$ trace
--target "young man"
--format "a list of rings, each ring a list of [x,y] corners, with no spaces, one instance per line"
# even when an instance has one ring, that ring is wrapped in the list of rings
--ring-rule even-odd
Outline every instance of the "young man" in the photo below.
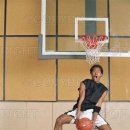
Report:
[[[99,65],[93,65],[90,70],[90,72],[92,79],[86,79],[80,83],[79,92],[79,97],[76,104],[74,105],[72,110],[61,115],[56,119],[56,121],[55,125],[54,130],[62,130],[62,126],[65,124],[74,123],[79,119],[85,117],[91,120],[92,120],[93,126],[94,128],[95,126],[100,130],[111,130],[111,128],[107,122],[103,119],[99,113],[101,108],[101,106],[107,94],[108,90],[101,82],[100,84],[100,78],[102,77],[103,73],[103,68]]]

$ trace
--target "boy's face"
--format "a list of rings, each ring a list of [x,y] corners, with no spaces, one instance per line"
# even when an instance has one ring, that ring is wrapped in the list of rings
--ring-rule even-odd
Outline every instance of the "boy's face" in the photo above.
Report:
[[[102,75],[101,71],[99,67],[95,67],[92,72],[91,74],[92,78],[95,82],[99,82],[101,77],[102,77]]]

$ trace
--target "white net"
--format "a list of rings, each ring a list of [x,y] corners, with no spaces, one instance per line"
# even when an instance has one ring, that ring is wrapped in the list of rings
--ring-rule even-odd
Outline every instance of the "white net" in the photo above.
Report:
[[[88,49],[86,52],[86,60],[89,64],[93,64],[99,62],[100,62],[99,51],[96,49]]]
[[[86,53],[86,60],[89,64],[93,64],[99,62],[100,62],[100,54],[102,47],[105,43],[108,43],[107,37],[103,35],[98,36],[96,35],[84,35],[86,36],[82,36],[80,39],[80,42],[84,49],[85,49]]]

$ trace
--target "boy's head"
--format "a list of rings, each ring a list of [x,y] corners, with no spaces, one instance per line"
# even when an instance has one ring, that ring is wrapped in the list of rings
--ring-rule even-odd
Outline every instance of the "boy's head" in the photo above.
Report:
[[[101,77],[102,77],[103,73],[103,69],[102,66],[101,66],[97,64],[93,65],[90,69],[90,73],[92,77],[92,78],[95,82],[99,82]]]
[[[96,64],[94,65],[90,68],[90,75],[92,73],[95,68],[99,68],[102,74],[103,74],[103,69],[101,65]]]

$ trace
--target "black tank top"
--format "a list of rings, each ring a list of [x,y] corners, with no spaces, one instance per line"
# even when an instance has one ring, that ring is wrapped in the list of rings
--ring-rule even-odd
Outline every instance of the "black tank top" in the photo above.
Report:
[[[96,104],[102,95],[106,90],[109,90],[101,83],[96,83],[95,81],[88,79],[84,79],[86,80],[82,81],[84,84],[86,88],[85,92],[85,96],[84,100],[81,105],[81,111],[84,111],[88,109],[93,109]],[[79,97],[77,101],[77,102],[73,107],[73,109],[76,109],[79,101]]]

